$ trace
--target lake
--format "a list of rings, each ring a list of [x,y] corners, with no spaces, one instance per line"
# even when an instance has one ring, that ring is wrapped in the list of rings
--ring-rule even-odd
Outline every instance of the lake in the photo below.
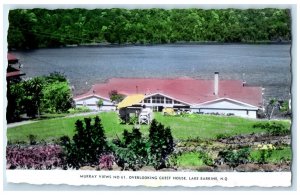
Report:
[[[157,46],[89,47],[57,48],[53,49],[40,49],[28,51],[16,51],[12,52],[18,57],[24,66],[22,70],[26,73],[26,77],[31,77],[48,74],[54,71],[63,72],[69,80],[71,85],[75,87],[74,94],[79,94],[88,90],[93,84],[101,82],[113,77],[151,77],[160,78],[189,77],[201,79],[213,79],[215,70],[220,73],[220,79],[244,79],[248,85],[255,85],[265,87],[265,100],[273,97],[284,99],[289,98],[289,93],[291,82],[289,45],[249,45],[231,44],[229,45],[155,45]]]

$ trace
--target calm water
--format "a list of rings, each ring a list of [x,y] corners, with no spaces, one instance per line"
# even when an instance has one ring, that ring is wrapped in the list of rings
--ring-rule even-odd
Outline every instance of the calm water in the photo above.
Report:
[[[86,47],[72,48],[42,49],[24,52],[14,52],[24,65],[23,70],[26,74],[26,77],[30,77],[47,74],[54,71],[64,72],[75,89],[74,93],[79,94],[86,91],[94,84],[113,77],[179,77],[186,76],[196,78],[209,79],[213,79],[213,73],[219,70],[221,79],[242,79],[244,73],[244,78],[248,84],[261,86],[265,88],[265,98],[275,97],[280,98],[288,98],[291,81],[290,66],[290,58],[289,53],[290,45],[170,45],[162,46],[141,46],[119,47]]]

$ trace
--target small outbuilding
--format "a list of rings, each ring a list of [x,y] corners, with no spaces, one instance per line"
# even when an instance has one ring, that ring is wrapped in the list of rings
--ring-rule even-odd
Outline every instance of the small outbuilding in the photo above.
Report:
[[[138,118],[140,113],[141,113],[142,108],[140,104],[143,100],[144,99],[144,95],[140,94],[131,94],[133,95],[129,95],[122,100],[118,105],[117,107],[119,111],[119,115],[122,120],[126,123],[128,123],[131,117],[135,117]]]

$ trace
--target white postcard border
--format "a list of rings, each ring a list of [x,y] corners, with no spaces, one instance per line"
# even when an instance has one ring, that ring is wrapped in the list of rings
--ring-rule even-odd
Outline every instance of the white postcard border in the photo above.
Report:
[[[249,187],[253,186],[262,187],[291,187],[291,172],[264,172],[263,174],[260,172],[184,172],[150,172],[118,171],[92,171],[80,170],[76,171],[60,170],[50,170],[46,171],[36,170],[6,170],[7,182],[18,183],[28,183],[37,185],[44,184],[65,184],[78,186],[81,185],[95,185],[120,186],[142,186],[151,187],[172,186],[199,187],[203,186],[210,187],[218,186],[225,187]]]
[[[34,184],[38,185],[41,184],[64,184],[80,186],[81,185],[96,185],[119,186],[135,186],[142,185],[143,180],[137,179],[119,181],[121,180],[107,180],[105,183],[96,179],[92,180],[92,181],[87,178],[80,179],[80,175],[84,174],[91,175],[101,175],[105,174],[113,176],[119,175],[133,175],[137,176],[142,175],[166,175],[175,176],[178,174],[182,176],[186,175],[188,177],[194,176],[203,177],[215,175],[219,177],[226,177],[230,178],[228,183],[223,182],[224,185],[220,182],[213,185],[204,185],[206,182],[200,182],[195,186],[194,181],[178,181],[179,185],[172,180],[171,185],[167,185],[169,181],[165,182],[157,183],[160,187],[165,186],[177,186],[192,187],[212,186],[235,187],[251,187],[255,186],[262,187],[287,187],[291,185],[292,179],[292,172],[256,172],[252,173],[230,172],[219,173],[213,172],[158,172],[127,172],[111,171],[107,172],[101,171],[69,171],[51,170],[47,171],[27,170],[5,170],[5,163],[3,159],[1,163],[3,168],[0,172],[4,172],[3,176],[4,182],[17,184],[21,183]],[[296,63],[297,51],[294,47],[293,50],[293,77],[297,75],[296,71],[297,61]],[[6,128],[4,111],[0,116],[0,118],[4,119],[0,124],[4,129]],[[298,102],[296,101],[296,87],[294,82],[293,91],[294,103]],[[293,158],[296,157],[295,152],[297,152],[295,140],[293,142]],[[296,127],[296,120],[293,121],[294,136],[297,138]],[[0,86],[5,86],[5,81],[3,77]],[[6,51],[3,49],[1,57],[6,56]],[[293,109],[296,116],[297,114],[296,103]],[[4,101],[1,101],[0,104],[3,109],[5,104],[6,105]],[[6,144],[3,145],[2,152],[4,152]],[[145,186],[151,186],[148,180]],[[1,137],[1,141],[6,141],[6,138]],[[295,179],[296,170],[294,169],[293,174]],[[295,2],[297,1],[288,1],[285,3]],[[1,95],[4,100],[6,95]],[[1,41],[6,44],[5,39]],[[297,12],[293,15],[297,17]],[[1,90],[5,93],[5,88]],[[157,187],[158,185],[154,185],[151,187]],[[294,158],[293,162],[297,162]],[[295,28],[292,32],[295,33]],[[75,183],[80,182],[79,185]],[[5,130],[3,134],[5,135]]]

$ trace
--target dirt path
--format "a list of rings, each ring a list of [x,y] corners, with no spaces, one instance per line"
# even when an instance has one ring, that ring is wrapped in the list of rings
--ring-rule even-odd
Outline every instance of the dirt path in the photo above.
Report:
[[[30,120],[26,121],[16,122],[8,124],[7,123],[7,128],[10,128],[19,126],[32,123],[39,122],[37,121]]]
[[[27,121],[16,122],[7,124],[7,128],[11,128],[24,125],[33,123],[41,121],[44,121],[42,120],[25,120]],[[62,117],[59,118],[68,118],[82,116],[94,115],[100,113],[99,111],[97,112],[92,112],[78,113],[69,115]]]

